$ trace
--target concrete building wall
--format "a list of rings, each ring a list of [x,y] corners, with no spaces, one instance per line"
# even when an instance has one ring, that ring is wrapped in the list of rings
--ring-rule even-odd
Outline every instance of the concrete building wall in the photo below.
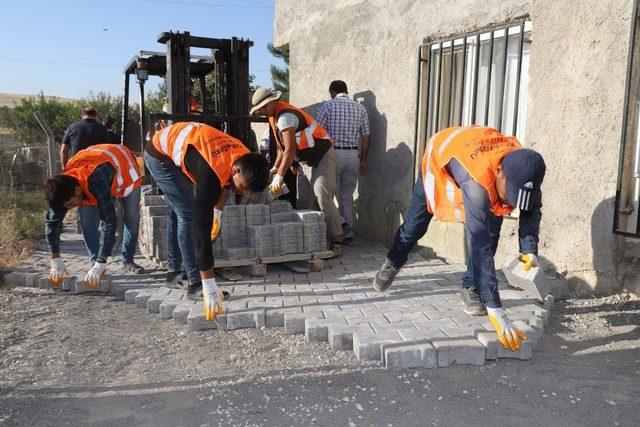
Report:
[[[412,182],[417,78],[418,46],[426,39],[435,40],[479,30],[527,16],[531,19],[533,29],[529,73],[526,139],[528,146],[541,152],[547,163],[547,173],[543,190],[543,217],[540,240],[540,252],[548,269],[556,270],[575,282],[599,291],[612,290],[617,284],[617,258],[624,243],[611,233],[631,17],[633,4],[631,0],[575,1],[474,0],[420,0],[416,1],[348,0],[329,2],[313,0],[277,0],[274,44],[290,46],[291,102],[299,106],[314,106],[327,98],[330,80],[341,79],[347,82],[352,97],[361,100],[369,112],[372,135],[369,171],[360,181],[357,199],[357,231],[389,243],[408,204]],[[448,259],[459,260],[464,257],[464,239],[461,225],[434,223],[422,243]],[[504,225],[497,263],[507,253],[517,252],[517,222],[506,220]]]

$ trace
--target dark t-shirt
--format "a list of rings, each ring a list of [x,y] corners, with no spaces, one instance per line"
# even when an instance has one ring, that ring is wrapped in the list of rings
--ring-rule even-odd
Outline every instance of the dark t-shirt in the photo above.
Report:
[[[112,140],[106,128],[100,123],[92,119],[82,119],[81,121],[71,124],[67,129],[62,140],[62,144],[70,145],[70,156],[74,155],[79,151],[93,145],[104,143],[110,143]]]

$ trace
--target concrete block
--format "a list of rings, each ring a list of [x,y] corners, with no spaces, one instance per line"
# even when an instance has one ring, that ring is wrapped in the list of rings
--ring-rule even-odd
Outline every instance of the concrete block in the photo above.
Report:
[[[48,288],[59,289],[60,287],[61,286],[53,287],[51,284],[49,280],[48,275],[43,275],[39,277],[38,282],[38,288],[43,289],[50,289]]]
[[[321,311],[309,312],[303,312],[285,312],[284,317],[284,321],[285,333],[290,334],[301,333],[305,333],[305,322],[307,319],[320,318],[325,318]]]
[[[295,221],[300,222],[306,223],[321,222],[325,222],[325,216],[323,212],[310,210],[293,210],[293,217]]]
[[[107,277],[103,277],[100,282],[99,287],[96,289],[91,288],[84,282],[83,278],[78,278],[70,282],[70,291],[75,294],[90,293],[109,293],[110,289],[110,279]]]
[[[444,339],[435,339],[431,342],[438,352],[438,367],[444,367],[454,364],[477,365],[483,365],[485,360],[486,350],[485,346],[476,339],[470,338],[448,338]]]
[[[151,296],[147,301],[147,310],[152,313],[159,313],[161,303],[168,298],[171,291],[171,289],[163,286],[157,289]]]
[[[308,341],[320,341],[324,342],[328,341],[328,326],[346,326],[347,324],[344,317],[329,317],[324,319],[307,319],[305,323],[305,334]]]
[[[218,316],[216,316],[216,320],[210,321],[206,320],[204,315],[202,302],[198,302],[191,306],[191,310],[187,316],[187,327],[190,332],[197,331],[212,329],[217,329],[219,328],[217,320]]]
[[[273,309],[267,308],[265,311],[265,327],[285,327],[285,314],[290,313],[294,314],[301,313],[302,311],[301,307],[288,307],[284,308],[277,308]],[[301,330],[304,331],[304,323]]]
[[[303,232],[305,235],[322,235],[326,234],[326,223],[324,222],[313,222],[309,223],[303,223]]]
[[[254,240],[265,238],[272,238],[279,237],[279,233],[280,227],[277,225],[270,225],[256,225],[247,227],[247,239],[256,241]]]
[[[137,295],[136,295],[135,299],[135,303],[138,308],[146,308],[148,299],[153,295],[153,291],[144,290]]]
[[[380,334],[355,332],[353,335],[353,349],[358,360],[382,360],[383,347],[387,345],[399,344],[403,341],[398,334],[394,332]]]
[[[290,203],[290,202],[283,200],[275,200],[269,205],[271,214],[275,213],[290,212],[292,211],[292,207]]]
[[[249,204],[245,206],[246,212],[246,216],[268,216],[270,212],[270,206],[265,204]]]
[[[256,226],[269,224],[270,222],[270,217],[267,215],[251,215],[246,217],[246,222],[245,222],[247,227],[252,226]]]
[[[549,282],[546,275],[540,267],[533,268],[528,271],[523,270],[521,267],[521,263],[516,256],[509,256],[503,266],[502,270],[511,286],[527,291],[534,297],[543,300],[549,292]]]
[[[303,229],[303,223],[295,222],[282,222],[278,224],[280,236],[294,237],[300,240],[302,239]]]
[[[18,272],[14,271],[5,275],[3,279],[6,284],[10,286],[25,286],[26,282],[26,280],[22,272]]]
[[[244,217],[246,213],[245,209],[245,205],[226,205],[223,211],[223,217]]]
[[[162,216],[166,216],[168,211],[166,205],[162,204],[164,205],[157,205],[153,206],[145,205],[143,215],[145,215],[149,217]]]
[[[164,199],[164,196],[160,195],[145,195],[142,199],[142,203],[145,207],[150,206],[166,206]],[[166,209],[165,212],[166,214]]]
[[[388,369],[393,368],[434,368],[438,366],[437,351],[435,347],[429,343],[421,343],[417,344],[396,346],[387,346],[384,350],[384,361],[385,365]]]
[[[480,343],[485,346],[486,350],[485,356],[486,360],[496,360],[499,358],[513,358],[523,360],[530,360],[532,357],[533,342],[528,340],[521,342],[520,349],[514,352],[503,348],[498,339],[497,332],[483,332],[478,334],[477,338]]]
[[[328,330],[328,340],[330,347],[333,351],[344,350],[353,350],[353,334],[357,332],[365,334],[368,333],[372,333],[373,331],[369,324],[365,323],[354,325],[350,325],[346,326],[342,325],[329,325]]]
[[[75,282],[83,279],[76,276],[69,276],[65,278],[60,286],[60,290],[68,292],[72,290],[72,287],[75,287]]]
[[[25,272],[24,274],[25,286],[28,287],[39,287],[39,280],[41,273],[39,272]]]
[[[254,258],[255,254],[254,248],[250,247],[238,247],[236,248],[225,248],[223,251],[223,258],[229,260],[236,260],[249,259]]]
[[[275,241],[270,245],[256,245],[255,249],[255,253],[257,257],[262,258],[275,257],[281,255],[279,241]]]
[[[227,330],[231,330],[260,327],[265,325],[265,309],[256,309],[254,310],[245,310],[237,312],[228,312],[226,318],[227,323],[226,326]]]
[[[287,223],[292,221],[292,216],[293,216],[291,212],[283,212],[279,213],[271,213],[271,223]]]
[[[179,298],[170,296],[169,298],[163,300],[160,305],[159,308],[160,317],[163,319],[171,319],[173,316],[173,311],[181,301]]]
[[[130,289],[126,291],[124,295],[125,299],[125,303],[130,304],[135,304],[136,302],[135,297],[143,291],[143,289]]]
[[[192,308],[196,301],[189,300],[184,298],[175,308],[172,315],[174,322],[182,324],[186,324],[188,316]]]

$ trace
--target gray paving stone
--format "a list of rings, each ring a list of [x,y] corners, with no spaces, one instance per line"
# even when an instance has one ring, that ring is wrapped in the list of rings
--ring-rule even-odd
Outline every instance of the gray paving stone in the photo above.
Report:
[[[175,308],[172,315],[174,322],[181,324],[186,324],[188,316],[195,302],[190,300],[185,299],[180,301],[180,302]]]
[[[69,280],[69,288],[70,292],[75,294],[92,293],[102,293],[107,294],[110,290],[110,277],[103,277],[100,281],[99,287],[96,289],[90,287],[84,282],[83,278],[74,278],[76,279],[65,278],[65,281]],[[65,284],[63,280],[63,291]]]
[[[480,343],[485,346],[486,350],[485,356],[486,360],[496,360],[500,358],[513,358],[523,360],[529,360],[532,358],[533,342],[528,340],[521,342],[520,349],[514,352],[503,348],[499,342],[498,337],[496,332],[483,332],[478,334],[477,338]]]
[[[125,292],[125,303],[130,304],[135,304],[136,302],[136,296],[142,292],[142,289],[131,289],[126,291]]]
[[[147,301],[147,310],[151,313],[159,313],[160,309],[160,306],[164,300],[168,298],[171,291],[171,289],[163,286],[157,289],[151,296]]]
[[[190,332],[197,331],[207,330],[209,329],[224,329],[224,326],[221,328],[218,322],[220,316],[216,316],[215,320],[211,321],[206,320],[204,315],[202,302],[198,302],[192,305],[187,317],[186,324],[187,322],[187,327]]]
[[[291,212],[292,208],[291,204],[287,201],[283,200],[276,200],[269,204],[271,214],[272,213]]]
[[[325,221],[325,216],[323,212],[316,211],[310,210],[293,210],[293,216],[294,220],[298,222],[308,223],[323,222]]]
[[[227,330],[232,330],[246,328],[253,328],[260,327],[265,325],[265,310],[258,309],[252,310],[248,309],[243,311],[227,313],[227,324],[226,326]]]
[[[444,367],[454,364],[475,365],[484,365],[486,350],[484,345],[474,338],[445,338],[441,339],[435,339],[431,342],[438,351],[438,367]]]
[[[407,368],[434,368],[438,366],[437,350],[431,343],[425,342],[424,343],[416,344],[393,346],[387,346],[384,350],[384,362],[386,367],[390,369]]]
[[[135,303],[138,308],[146,308],[148,299],[153,295],[153,291],[149,290],[146,290],[139,293],[135,296]]]
[[[176,307],[180,303],[181,299],[174,297],[169,296],[169,298],[163,300],[160,305],[159,308],[160,317],[163,319],[171,319],[173,316],[173,312]]]
[[[394,332],[390,332],[382,334],[375,334],[364,332],[357,332],[353,334],[353,349],[358,360],[373,360],[382,361],[383,347],[386,345],[400,344],[402,340],[398,334]]]

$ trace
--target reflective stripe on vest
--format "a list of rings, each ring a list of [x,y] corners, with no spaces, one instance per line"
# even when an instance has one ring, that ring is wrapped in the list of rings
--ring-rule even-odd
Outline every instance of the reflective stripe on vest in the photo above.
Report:
[[[287,112],[294,114],[299,120],[298,128],[294,134],[297,148],[301,150],[315,147],[315,138],[319,139],[328,140],[333,144],[333,139],[323,127],[313,119],[313,117],[301,109],[293,106],[283,101],[279,101],[276,108],[276,117],[268,120],[276,136],[276,143],[283,148],[280,138],[281,133],[277,128],[276,121],[280,114]]]
[[[124,146],[114,144],[113,148],[120,152],[124,158],[124,162],[109,150],[102,150],[94,146],[88,148],[88,150],[95,151],[100,151],[108,156],[112,160],[112,164],[118,165],[115,169],[115,176],[117,184],[116,192],[124,197],[128,196],[134,189],[134,183],[140,178],[137,169],[136,171],[137,163],[133,163]],[[125,183],[125,179],[123,173],[126,170],[133,181],[123,189]]]

